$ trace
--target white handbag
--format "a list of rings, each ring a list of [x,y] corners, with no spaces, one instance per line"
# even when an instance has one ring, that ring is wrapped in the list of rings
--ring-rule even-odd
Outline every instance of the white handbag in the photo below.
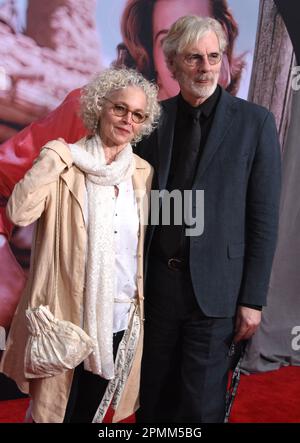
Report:
[[[55,376],[66,370],[74,368],[78,365],[93,351],[94,343],[92,339],[79,327],[71,322],[57,319],[54,316],[50,311],[48,306],[42,305],[36,308],[26,310],[27,323],[29,334],[25,350],[25,354],[24,365],[26,378],[37,378]]]

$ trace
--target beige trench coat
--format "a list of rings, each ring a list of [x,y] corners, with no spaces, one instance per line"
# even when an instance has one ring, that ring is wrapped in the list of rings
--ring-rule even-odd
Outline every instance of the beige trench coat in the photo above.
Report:
[[[35,422],[62,422],[63,420],[73,378],[73,370],[69,370],[57,376],[40,379],[25,379],[24,374],[24,351],[28,334],[25,322],[25,310],[29,307],[37,307],[42,304],[49,305],[54,316],[80,325],[80,314],[83,303],[83,292],[85,276],[85,264],[86,232],[83,215],[83,203],[85,187],[84,174],[73,164],[70,151],[62,142],[52,141],[45,146],[33,166],[16,186],[8,203],[7,212],[13,223],[20,226],[26,226],[38,219],[32,249],[31,269],[26,287],[14,317],[7,343],[7,348],[3,355],[0,370],[15,381],[23,393],[29,393],[32,398],[32,416]],[[143,248],[145,229],[148,217],[147,197],[150,191],[153,171],[150,165],[139,157],[135,156],[136,167],[133,176],[133,186],[136,194],[140,223],[138,247],[138,263],[137,278],[138,298],[142,319],[143,317]],[[138,398],[143,336],[143,326],[133,364],[118,407],[114,415],[113,422],[120,421],[133,413],[139,407]],[[59,241],[60,247],[58,270],[58,296],[54,298],[55,252],[55,224],[58,189],[60,189],[60,215]],[[84,138],[78,143],[84,146]]]

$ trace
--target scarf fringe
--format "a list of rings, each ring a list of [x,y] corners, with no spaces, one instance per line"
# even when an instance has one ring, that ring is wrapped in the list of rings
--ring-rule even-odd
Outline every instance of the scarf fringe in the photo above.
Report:
[[[110,405],[116,410],[118,406],[127,380],[131,369],[137,347],[138,341],[140,335],[141,323],[139,311],[139,306],[133,303],[130,313],[130,321],[129,326],[125,332],[119,346],[116,358],[115,367],[115,378],[109,382],[104,395],[96,412],[92,423],[102,423],[105,416]]]

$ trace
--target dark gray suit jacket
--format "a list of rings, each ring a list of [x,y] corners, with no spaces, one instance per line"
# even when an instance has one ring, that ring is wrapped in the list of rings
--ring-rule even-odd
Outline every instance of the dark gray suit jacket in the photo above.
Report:
[[[190,238],[190,269],[194,289],[199,305],[206,315],[214,317],[227,317],[234,316],[238,302],[256,305],[266,305],[266,297],[277,235],[281,174],[280,149],[274,117],[267,109],[233,96],[222,90],[210,132],[194,180],[193,189],[204,190],[204,231],[202,235]],[[159,126],[152,134],[137,145],[136,152],[153,166],[156,172],[156,179],[152,187],[165,190],[170,166],[177,107],[177,97],[161,102],[162,112]],[[149,249],[155,226],[148,226],[145,265],[146,271]]]

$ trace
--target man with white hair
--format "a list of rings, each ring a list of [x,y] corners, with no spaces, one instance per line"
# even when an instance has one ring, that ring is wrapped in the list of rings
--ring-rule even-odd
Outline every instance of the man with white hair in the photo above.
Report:
[[[147,275],[145,298],[145,339],[141,381],[141,408],[137,419],[143,422],[223,422],[225,413],[225,399],[231,343],[247,339],[256,331],[261,319],[261,310],[266,301],[266,295],[276,241],[280,187],[280,149],[273,115],[264,108],[231,96],[218,85],[222,56],[227,44],[226,37],[221,25],[215,19],[187,16],[179,18],[172,26],[163,41],[163,50],[169,69],[180,85],[180,94],[161,103],[163,113],[158,129],[138,146],[138,153],[152,164],[157,174],[154,189],[180,192],[204,190],[204,229],[202,235],[188,236],[185,224],[176,225],[174,208],[169,225],[159,224],[148,228],[145,263]],[[193,200],[193,212],[199,210]]]

